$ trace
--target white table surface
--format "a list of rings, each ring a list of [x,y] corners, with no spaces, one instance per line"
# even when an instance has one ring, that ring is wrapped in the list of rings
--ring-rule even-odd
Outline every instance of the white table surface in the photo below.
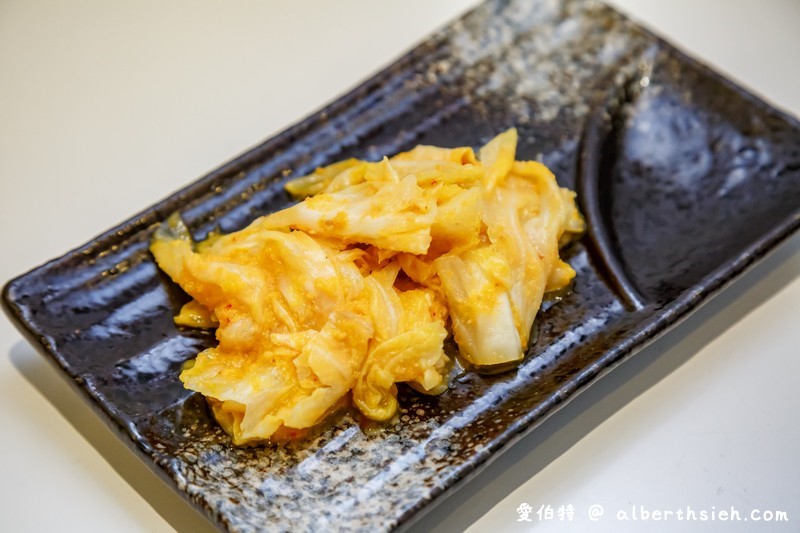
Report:
[[[155,1],[138,2],[1,0],[0,5],[0,251],[1,282],[81,244],[311,112],[364,79],[473,3],[468,0],[370,2],[366,0],[277,2]],[[677,328],[577,398],[418,523],[416,530],[522,531],[537,525],[537,531],[800,531],[800,240],[796,237]],[[208,531],[211,527],[130,453],[5,319],[0,324],[0,531]],[[796,117],[800,114],[800,3],[795,0],[672,0],[613,0],[615,4]],[[717,511],[735,507],[744,519],[752,509],[787,512],[789,523],[618,521],[616,511],[630,509]],[[538,520],[537,509],[573,505],[574,520]],[[534,508],[531,523],[518,523],[517,507],[524,502]],[[606,508],[601,520],[591,523],[586,514],[594,503]]]

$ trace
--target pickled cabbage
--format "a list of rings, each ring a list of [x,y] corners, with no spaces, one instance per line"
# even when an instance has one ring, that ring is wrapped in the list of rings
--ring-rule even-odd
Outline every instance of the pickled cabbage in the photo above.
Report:
[[[150,248],[160,268],[192,297],[175,318],[178,326],[216,328],[217,345],[202,352],[179,376],[185,386],[206,396],[217,420],[237,444],[292,438],[315,426],[350,400],[368,419],[390,420],[398,410],[397,383],[408,383],[424,393],[437,394],[445,390],[452,361],[444,352],[444,340],[452,334],[465,361],[477,368],[495,368],[522,360],[527,347],[531,328],[545,293],[567,287],[576,272],[559,257],[559,248],[585,229],[571,191],[558,186],[552,173],[542,163],[515,160],[517,133],[513,128],[497,136],[479,150],[422,146],[374,163],[349,158],[290,181],[285,188],[302,202],[258,219],[243,230],[195,243],[176,214],[155,232]]]

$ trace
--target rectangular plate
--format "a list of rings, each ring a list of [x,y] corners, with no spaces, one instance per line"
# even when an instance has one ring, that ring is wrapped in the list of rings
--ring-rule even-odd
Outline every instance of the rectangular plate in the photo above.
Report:
[[[9,282],[4,291],[5,308],[27,336],[75,383],[105,420],[181,494],[222,527],[232,531],[325,529],[382,530],[408,522],[596,379],[654,339],[763,256],[800,226],[800,125],[689,58],[614,11],[594,1],[490,1],[432,37],[378,75],[330,106],[81,248]],[[446,394],[431,399],[402,388],[400,421],[379,430],[367,430],[348,415],[313,440],[284,447],[234,448],[212,420],[202,399],[183,389],[177,376],[183,362],[214,342],[212,334],[175,328],[171,318],[187,296],[158,271],[146,247],[156,223],[179,210],[198,239],[217,226],[228,232],[290,202],[282,187],[288,173],[302,175],[321,165],[351,156],[374,159],[422,144],[477,146],[511,125],[519,128],[519,159],[540,159],[554,170],[562,185],[576,189],[590,228],[585,237],[564,252],[578,273],[573,292],[556,304],[546,304],[538,317],[538,337],[518,369],[497,376],[461,375]]]

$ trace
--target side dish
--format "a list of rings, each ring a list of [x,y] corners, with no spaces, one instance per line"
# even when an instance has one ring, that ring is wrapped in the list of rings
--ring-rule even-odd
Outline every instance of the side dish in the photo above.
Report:
[[[515,160],[517,132],[510,128],[479,149],[421,146],[375,163],[350,158],[288,182],[285,188],[302,202],[260,218],[241,231],[196,242],[176,214],[157,230],[150,248],[159,266],[192,297],[174,320],[181,326],[215,328],[218,346],[202,351],[180,376],[186,387],[206,395],[216,418],[237,444],[294,438],[351,400],[368,419],[387,421],[397,412],[396,384],[404,382],[427,394],[446,391],[451,362],[442,346],[452,333],[462,357],[474,368],[487,369],[520,361],[525,353],[531,328],[545,293],[567,287],[576,272],[559,257],[559,248],[585,229],[571,190],[559,187],[552,173],[539,162]]]

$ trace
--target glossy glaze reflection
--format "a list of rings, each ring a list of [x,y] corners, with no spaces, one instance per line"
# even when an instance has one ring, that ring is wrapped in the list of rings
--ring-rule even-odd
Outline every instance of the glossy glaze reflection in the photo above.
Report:
[[[162,477],[222,528],[234,531],[343,529],[357,531],[388,530],[406,524],[563,403],[656,337],[796,230],[800,221],[800,126],[671,48],[613,11],[591,0],[487,2],[339,101],[82,248],[12,281],[4,290],[6,309],[28,336],[78,386],[88,401]],[[175,328],[171,318],[187,297],[157,270],[146,249],[154,224],[179,210],[198,239],[217,226],[229,232],[290,201],[281,187],[286,178],[348,156],[374,159],[421,143],[477,146],[511,126],[519,128],[519,157],[542,160],[555,171],[561,184],[582,191],[580,202],[592,225],[587,236],[564,251],[578,274],[572,292],[539,313],[539,336],[518,369],[494,377],[464,373],[444,395],[430,399],[403,387],[400,417],[386,428],[368,430],[347,415],[310,441],[284,447],[234,448],[211,418],[203,399],[184,390],[177,377],[182,362],[215,340],[207,333]]]

